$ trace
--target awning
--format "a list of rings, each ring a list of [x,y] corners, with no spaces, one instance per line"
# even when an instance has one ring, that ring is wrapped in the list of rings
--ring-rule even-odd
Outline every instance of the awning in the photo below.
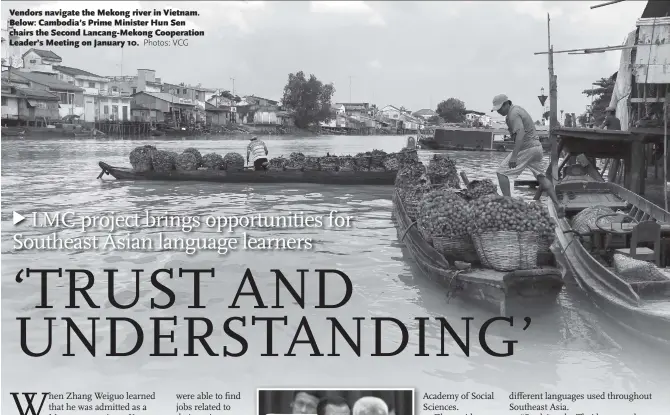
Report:
[[[29,99],[27,101],[30,106],[33,107],[37,107],[38,105],[38,104],[37,100]]]

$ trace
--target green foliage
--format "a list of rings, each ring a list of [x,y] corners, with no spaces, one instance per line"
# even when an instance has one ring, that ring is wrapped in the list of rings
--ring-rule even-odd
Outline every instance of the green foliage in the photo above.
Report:
[[[594,83],[594,88],[582,91],[583,93],[589,97],[594,97],[591,113],[592,113],[592,120],[595,125],[600,125],[604,120],[606,115],[605,112],[611,101],[613,91],[616,80],[616,74],[608,78],[602,78]]]
[[[567,127],[574,127],[572,117],[569,113],[565,115],[564,126]]]
[[[546,111],[543,115],[543,119],[548,120],[549,120],[550,115],[550,111]]]
[[[585,127],[588,120],[588,116],[584,113],[585,114],[581,114],[578,118],[578,122],[580,126],[581,127]]]
[[[444,101],[443,101],[438,104],[436,111],[442,119],[443,118],[446,122],[457,123],[462,122],[466,119],[465,114],[466,108],[464,102],[456,98],[450,98]]]
[[[282,101],[284,108],[294,114],[295,125],[300,128],[306,128],[321,121],[328,121],[331,117],[331,99],[335,89],[332,83],[328,84],[324,84],[316,78],[312,73],[308,80],[302,70],[294,74],[289,74],[288,81],[284,89]]]

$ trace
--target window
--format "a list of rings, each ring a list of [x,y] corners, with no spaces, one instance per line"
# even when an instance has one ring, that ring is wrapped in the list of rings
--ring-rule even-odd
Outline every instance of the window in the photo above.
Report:
[[[1,104],[2,106],[6,106],[8,105],[8,101],[7,97],[3,96],[1,98]]]
[[[69,105],[74,103],[74,93],[60,92],[58,93],[59,99],[61,104],[65,104]]]
[[[30,62],[31,64],[35,64],[38,62],[34,59],[31,59]]]
[[[109,114],[109,106],[105,105],[104,108],[104,114],[107,115]]]
[[[135,87],[132,88],[132,93],[135,94],[137,93],[137,88]]]
[[[112,114],[116,117],[114,118],[118,118],[118,105],[112,105]]]
[[[185,87],[183,90],[183,94],[186,95],[187,94],[187,90]]]
[[[113,88],[112,86],[112,92],[118,92],[118,88],[114,86]]]
[[[95,82],[88,82],[88,87],[91,88],[95,88],[96,86],[95,87]]]

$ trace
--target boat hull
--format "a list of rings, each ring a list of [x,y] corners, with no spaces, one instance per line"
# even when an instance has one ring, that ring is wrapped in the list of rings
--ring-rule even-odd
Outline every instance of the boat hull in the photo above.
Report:
[[[279,183],[301,183],[343,185],[394,185],[397,172],[393,171],[378,172],[328,171],[301,171],[297,170],[277,171],[270,170],[266,171],[233,170],[205,170],[158,172],[136,172],[131,169],[115,167],[100,161],[99,165],[104,172],[119,180],[179,181],[190,181],[228,183],[260,183],[264,184]]]
[[[578,237],[571,233],[565,233],[572,230],[570,224],[566,218],[557,218],[557,212],[552,202],[548,200],[547,207],[551,215],[558,224],[556,231],[556,240],[563,254],[566,264],[580,287],[591,299],[593,303],[615,322],[635,335],[665,346],[670,346],[670,301],[657,301],[651,302],[641,299],[631,286],[592,256],[583,245]],[[597,183],[584,181],[582,185],[590,188],[615,189],[617,185],[610,183]],[[561,192],[562,188],[558,183],[556,190]],[[622,189],[621,195],[628,190]],[[573,186],[577,182],[571,181]]]
[[[542,267],[538,269],[513,271],[505,273],[486,269],[472,269],[460,271],[450,266],[447,260],[423,239],[415,224],[408,216],[396,190],[393,197],[394,214],[400,242],[404,244],[417,266],[426,277],[440,285],[447,291],[448,295],[462,297],[505,315],[516,306],[530,303],[548,305],[556,297],[563,287],[563,282],[560,270],[554,267]]]

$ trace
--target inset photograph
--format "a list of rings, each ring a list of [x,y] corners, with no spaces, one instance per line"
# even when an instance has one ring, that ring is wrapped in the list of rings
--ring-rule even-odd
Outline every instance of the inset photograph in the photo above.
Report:
[[[321,415],[414,415],[414,389],[410,388],[394,389],[387,388],[367,389],[292,389],[282,388],[274,389],[258,388],[257,415],[281,415],[298,414]]]

